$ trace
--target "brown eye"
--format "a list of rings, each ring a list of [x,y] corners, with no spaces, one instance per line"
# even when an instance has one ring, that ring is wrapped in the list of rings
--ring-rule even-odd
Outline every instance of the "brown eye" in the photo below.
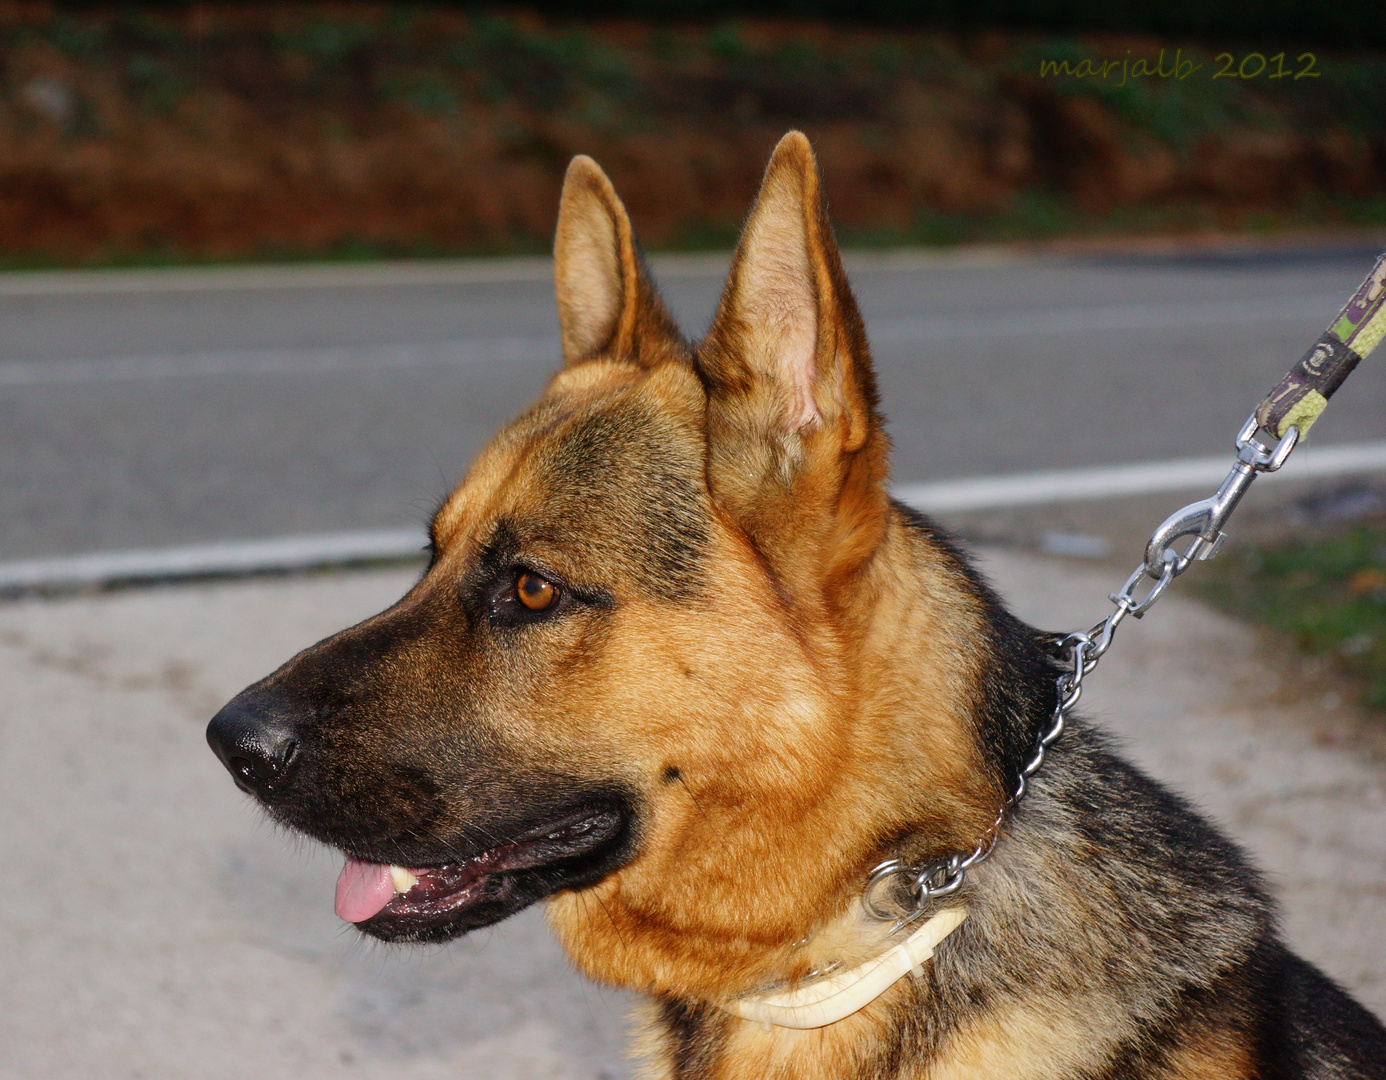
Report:
[[[541,611],[549,609],[558,599],[559,591],[552,583],[537,574],[526,572],[519,575],[516,585],[516,592],[521,603],[531,611]]]

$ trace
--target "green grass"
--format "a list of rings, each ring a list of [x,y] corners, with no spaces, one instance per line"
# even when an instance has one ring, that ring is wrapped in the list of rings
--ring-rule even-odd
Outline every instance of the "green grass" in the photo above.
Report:
[[[1375,521],[1273,544],[1248,545],[1231,551],[1211,564],[1198,586],[1207,598],[1224,609],[1289,636],[1304,652],[1333,661],[1342,670],[1362,680],[1364,703],[1378,710],[1386,710],[1386,521]]]

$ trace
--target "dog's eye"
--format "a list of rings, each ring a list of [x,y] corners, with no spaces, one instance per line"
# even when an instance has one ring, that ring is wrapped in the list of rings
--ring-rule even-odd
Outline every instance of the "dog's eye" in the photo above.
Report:
[[[557,603],[560,594],[558,588],[551,582],[539,575],[531,572],[523,572],[517,578],[515,588],[517,597],[522,605],[530,611],[539,612],[550,609]]]
[[[518,627],[547,621],[571,609],[578,596],[571,590],[545,575],[523,566],[512,566],[491,580],[489,587],[488,612],[490,624],[496,628]]]

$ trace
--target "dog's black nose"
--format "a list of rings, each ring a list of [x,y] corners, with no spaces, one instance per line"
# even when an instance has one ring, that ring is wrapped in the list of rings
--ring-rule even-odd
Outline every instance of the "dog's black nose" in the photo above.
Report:
[[[299,745],[294,724],[288,717],[288,711],[270,695],[253,688],[239,695],[219,711],[209,724],[207,734],[209,745],[230,772],[241,790],[263,798],[283,786],[296,764]]]

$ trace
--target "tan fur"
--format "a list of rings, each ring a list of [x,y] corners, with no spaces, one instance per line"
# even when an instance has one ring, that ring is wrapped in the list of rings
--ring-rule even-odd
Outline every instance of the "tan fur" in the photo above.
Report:
[[[820,216],[816,169],[802,136],[790,136],[775,153],[708,346],[726,362],[749,365],[761,414],[752,423],[783,445],[783,464],[753,480],[786,489],[781,522],[736,513],[736,498],[715,524],[713,592],[685,627],[678,612],[632,609],[592,688],[606,700],[587,712],[622,719],[612,752],[652,773],[674,764],[683,777],[654,808],[642,856],[591,890],[553,898],[550,921],[578,965],[597,979],[652,991],[721,998],[813,962],[790,947],[851,907],[864,869],[862,854],[922,814],[938,826],[940,844],[963,842],[984,826],[994,803],[976,796],[978,760],[966,722],[975,675],[942,662],[977,626],[959,591],[918,592],[919,554],[884,512],[884,439],[850,367],[865,360],[864,338],[841,312],[851,298],[825,264],[838,261]],[[625,372],[587,363],[579,392],[570,370],[552,383],[547,401],[613,388],[655,397],[665,411],[681,417],[691,438],[715,442],[697,379],[688,365],[668,361],[637,383]],[[560,283],[580,272],[564,260],[600,245],[581,230],[604,228],[599,216],[573,214],[557,252]],[[808,339],[737,338],[773,311],[821,331]],[[859,571],[856,609],[826,610],[835,584],[824,576]],[[800,552],[787,552],[779,536],[789,528],[808,537]],[[918,642],[918,663],[899,663],[901,638]],[[637,273],[632,249],[622,245],[621,280]],[[595,190],[586,164],[572,173],[584,191]],[[730,385],[709,404],[715,411],[741,391]],[[778,657],[772,679],[756,661],[767,654]],[[721,675],[714,687],[697,675],[715,667]],[[870,512],[879,522],[868,528],[851,521]],[[471,478],[456,499],[474,503]],[[930,735],[924,742],[907,734],[922,723]],[[574,742],[587,743],[596,733],[573,731]],[[623,310],[620,322],[636,324],[643,317]]]
[[[695,368],[646,279],[623,208],[595,163],[578,158],[568,173],[556,246],[556,276],[566,367],[539,402],[488,449],[437,517],[441,580],[491,522],[543,502],[545,447],[562,442],[573,425],[614,403],[639,404],[666,425],[662,439],[706,456],[707,479],[714,496],[707,593],[690,609],[625,597],[619,628],[590,661],[579,642],[562,671],[563,699],[526,701],[510,723],[509,738],[538,759],[618,761],[656,798],[647,807],[639,855],[593,887],[550,897],[548,919],[576,966],[597,980],[672,998],[716,1002],[834,961],[852,964],[880,952],[884,931],[859,914],[860,882],[887,842],[906,829],[929,836],[936,851],[964,850],[988,825],[1002,794],[987,782],[970,723],[980,673],[970,660],[980,618],[954,567],[915,537],[886,503],[885,440],[875,408],[865,337],[822,211],[816,168],[803,136],[791,135],[777,148],[735,259],[727,289]],[[1038,999],[986,1015],[954,1033],[934,1057],[900,1074],[930,1080],[1049,1080],[1098,1067],[1131,1024],[1117,1003],[1094,997]],[[864,1011],[826,1029],[792,1032],[723,1017],[718,1080],[816,1080],[857,1075],[906,988],[903,983]],[[1218,1046],[1199,1044],[1180,1059],[1187,1076],[1217,1060]],[[660,1034],[645,1035],[651,1077],[670,1075]],[[559,574],[577,574],[558,547],[550,564]],[[680,780],[660,787],[656,778],[673,767]]]
[[[934,1057],[907,1065],[899,1074],[900,1080],[1054,1080],[1090,1072],[1098,1074],[1115,1046],[1135,1032],[1132,1019],[1121,1003],[1093,995],[1058,999],[1038,996],[1021,1006],[997,1010],[954,1034]],[[735,1020],[729,1023],[721,1066],[707,1080],[757,1080],[768,1077],[802,1080],[828,1080],[863,1075],[862,1059],[883,1040],[883,1028],[900,998],[908,992],[907,985],[898,985],[876,1004],[829,1027],[800,1031]],[[673,1075],[660,1064],[666,1059],[661,1030],[648,1006],[636,1016],[642,1023],[635,1050],[648,1063],[641,1080],[662,1080]],[[1202,1038],[1171,1063],[1171,1070],[1212,1067],[1245,1060],[1245,1048]],[[1169,1071],[1169,1079],[1221,1076],[1214,1072]],[[1244,1069],[1224,1074],[1233,1080],[1246,1074]]]
[[[945,586],[950,571],[885,511],[884,436],[851,365],[866,362],[864,339],[846,290],[818,208],[816,168],[801,136],[788,138],[770,165],[765,191],[745,241],[714,331],[723,365],[742,360],[738,328],[760,320],[767,302],[823,316],[812,349],[772,361],[762,349],[755,427],[781,443],[784,464],[753,480],[785,493],[773,521],[739,510],[735,495],[714,507],[708,593],[692,611],[627,599],[616,635],[589,664],[576,652],[564,670],[565,699],[584,702],[575,712],[563,700],[526,702],[507,734],[535,758],[619,760],[647,787],[669,766],[682,775],[650,805],[640,856],[593,888],[552,898],[549,919],[575,962],[596,979],[649,991],[719,999],[873,946],[831,933],[828,948],[793,948],[853,912],[860,881],[882,845],[908,826],[932,825],[940,850],[963,846],[987,825],[999,795],[976,783],[981,767],[968,722],[977,673],[950,661],[979,627],[963,591]],[[595,164],[579,159],[570,171],[556,258],[566,353],[587,358],[557,375],[538,404],[486,450],[434,521],[440,560],[429,578],[445,584],[489,523],[541,501],[543,449],[604,403],[641,404],[668,426],[664,437],[700,455],[711,440],[713,485],[732,489],[741,479],[721,474],[713,426],[738,407],[735,379],[709,396],[677,342],[661,335],[666,318],[644,281],[621,206]],[[555,572],[581,575],[557,547],[550,556]],[[796,428],[804,400],[812,400],[817,421]],[[938,590],[919,590],[921,571],[940,580]],[[843,574],[855,575],[851,591],[837,587]],[[915,654],[901,663],[902,640]],[[773,673],[760,660],[776,656]]]
[[[752,536],[806,620],[833,621],[832,597],[850,594],[843,581],[879,548],[885,521],[887,439],[875,411],[874,387],[864,329],[841,266],[822,202],[818,170],[806,138],[797,132],[786,135],[772,156],[761,191],[735,255],[726,290],[697,362],[710,385],[708,421],[709,481],[715,496]],[[816,332],[810,348],[803,335]]]
[[[1236,1032],[1215,1031],[1199,1035],[1186,1046],[1176,1050],[1170,1056],[1162,1075],[1169,1080],[1250,1080],[1258,1074],[1252,1055],[1245,1038]]]
[[[917,1074],[930,1080],[1054,1080],[1099,1070],[1119,1038],[1129,1037],[1133,1029],[1129,1015],[1117,1002],[1094,996],[1063,999],[1037,997],[1018,1007],[996,1012],[958,1032],[943,1048],[937,1060]]]
[[[549,909],[551,922],[577,964],[596,978],[646,990],[719,999],[792,972],[792,945],[853,904],[865,870],[860,853],[898,828],[921,800],[916,786],[878,768],[909,739],[901,727],[902,702],[914,695],[939,703],[928,759],[908,762],[919,785],[933,792],[962,791],[973,749],[960,732],[961,718],[953,711],[962,688],[931,681],[927,665],[914,685],[864,686],[859,676],[876,666],[854,649],[830,657],[786,633],[758,565],[729,533],[716,577],[720,586],[696,621],[672,627],[667,613],[653,613],[650,627],[634,624],[617,658],[629,676],[610,669],[610,694],[629,693],[610,713],[644,713],[645,724],[619,752],[647,757],[652,745],[662,752],[648,767],[678,766],[683,778],[655,808],[641,857],[588,891],[554,897]],[[983,826],[985,811],[958,800],[951,820],[938,822],[942,835]],[[905,615],[937,627],[964,618],[922,599]],[[695,672],[719,668],[724,677],[714,697],[701,679],[678,678],[680,664]],[[778,657],[773,680],[754,661],[768,651]],[[743,662],[743,680],[727,682],[728,660]],[[668,655],[670,639],[687,642],[677,659]],[[651,677],[663,688],[659,700],[649,700]],[[882,814],[881,807],[900,807],[899,823]]]
[[[439,766],[429,834],[467,840],[474,820],[527,830],[525,786],[553,777],[590,799],[622,800],[627,833],[587,878],[548,879],[520,904],[547,896],[548,921],[577,967],[596,980],[654,995],[640,1043],[649,1079],[800,1080],[885,1076],[923,1080],[1044,1080],[1099,1075],[1123,1054],[1151,1054],[1142,1075],[1194,1079],[1251,1076],[1251,1051],[1226,1031],[1163,1032],[1155,1050],[1146,1033],[1168,1019],[1186,985],[1207,987],[1245,961],[1269,909],[1245,881],[1205,896],[1127,836],[1128,861],[1112,869],[1086,825],[1123,826],[1120,799],[1089,812],[1090,797],[1147,791],[1092,742],[1066,744],[1072,789],[1051,766],[1007,828],[1009,840],[968,882],[986,893],[919,982],[904,979],[863,1010],[822,1030],[764,1029],[720,1009],[735,996],[881,953],[889,927],[863,918],[858,901],[869,868],[888,855],[919,863],[972,848],[987,831],[1051,707],[1054,670],[1037,633],[1009,618],[956,552],[887,498],[887,450],[865,335],[827,220],[816,163],[806,138],[793,132],[774,151],[707,338],[692,350],[679,335],[643,268],[624,207],[596,163],[578,157],[567,172],[554,251],[564,366],[535,405],[493,440],[433,520],[434,565],[399,605],[286,664],[270,685],[306,664],[312,686],[336,684],[312,665],[340,647],[350,685],[363,634],[385,658],[369,675],[371,701],[328,708],[337,811],[359,808],[415,826],[406,796],[388,804],[379,777],[408,776],[460,743],[472,756]],[[517,580],[532,571],[568,585],[573,606],[540,621],[496,616]]]
[[[565,179],[555,239],[555,283],[563,353],[566,363],[575,365],[602,353],[649,365],[662,361],[681,351],[679,335],[663,306],[653,299],[653,288],[639,258],[627,213],[605,173],[588,157],[578,156],[571,162]]]

